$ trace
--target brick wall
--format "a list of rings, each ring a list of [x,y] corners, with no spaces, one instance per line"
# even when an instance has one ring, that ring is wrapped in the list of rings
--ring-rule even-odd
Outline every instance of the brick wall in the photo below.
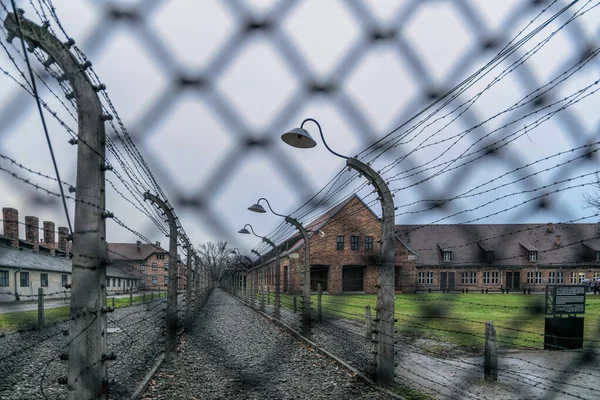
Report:
[[[11,247],[19,247],[19,238],[18,215],[18,210],[12,208],[8,208],[6,207],[2,209],[3,213],[3,235],[11,240]]]
[[[323,226],[321,234],[313,234],[310,240],[310,262],[312,266],[328,267],[327,282],[328,293],[338,294],[353,285],[343,286],[344,269],[354,266],[362,266],[362,274],[358,267],[352,280],[346,281],[356,283],[358,288],[362,280],[362,291],[369,293],[376,293],[379,274],[380,244],[382,226],[376,215],[358,198],[354,197],[350,202]],[[285,280],[284,276],[287,265],[289,271],[288,292],[298,294],[302,292],[304,261],[304,246],[289,255],[282,257],[280,262],[281,286],[283,293]],[[414,261],[408,261],[409,251],[397,240],[396,245],[396,265],[402,273],[397,281],[397,288],[401,291],[414,291]],[[371,250],[365,249],[365,239],[368,235],[373,238],[373,245]],[[344,250],[337,250],[337,236],[344,236]],[[351,236],[358,236],[358,250],[351,249]],[[274,279],[273,284],[269,285],[271,291],[274,291]],[[268,267],[274,266],[273,260]]]

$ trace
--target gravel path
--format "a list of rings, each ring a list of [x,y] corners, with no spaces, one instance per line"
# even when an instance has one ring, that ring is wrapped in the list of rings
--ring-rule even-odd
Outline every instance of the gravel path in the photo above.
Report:
[[[65,334],[68,330],[68,323],[62,322],[47,327],[41,331],[31,330],[19,332],[9,332],[0,334],[0,400],[64,399],[66,395],[66,387],[58,382],[60,378],[66,377],[68,361],[60,359],[60,355],[68,352],[68,338]],[[157,356],[163,351],[164,345],[163,335],[165,299],[151,303],[121,308],[108,315],[108,353],[114,352],[118,358],[108,364],[110,399],[126,399],[131,395],[144,376],[148,372]]]
[[[240,399],[388,399],[389,397],[354,377],[350,372],[340,367],[330,359],[306,347],[286,332],[221,290],[215,290],[198,317],[193,332],[183,337],[179,350],[178,360],[172,363],[164,363],[154,376],[143,399],[212,399],[217,398]]]

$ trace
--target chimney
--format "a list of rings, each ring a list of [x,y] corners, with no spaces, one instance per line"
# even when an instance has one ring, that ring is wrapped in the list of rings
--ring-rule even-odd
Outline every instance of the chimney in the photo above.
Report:
[[[44,234],[43,234],[45,246],[51,249],[51,253],[54,253],[55,243],[55,225],[53,222],[49,221],[45,221],[44,220],[43,225]]]
[[[161,243],[158,241],[156,241],[156,247],[159,247],[160,249]]]
[[[18,210],[11,208],[3,208],[3,222],[4,236],[11,239],[11,247],[19,247],[19,239],[18,216]]]
[[[57,249],[61,251],[66,253],[67,251],[67,240],[69,233],[69,231],[67,227],[59,227],[58,230],[58,242]]]
[[[138,250],[140,247],[141,249],[141,241],[138,241],[136,242]]]
[[[556,246],[560,246],[561,244],[561,237],[560,235],[556,235],[555,238],[555,244]]]
[[[37,217],[33,216],[25,216],[25,231],[26,241],[33,244],[33,248],[35,252],[39,251],[39,221]]]
[[[553,223],[551,222],[547,224],[547,232],[550,233],[554,232],[553,227]]]

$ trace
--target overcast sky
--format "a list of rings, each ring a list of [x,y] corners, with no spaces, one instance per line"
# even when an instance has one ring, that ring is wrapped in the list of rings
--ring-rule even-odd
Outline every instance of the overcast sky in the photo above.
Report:
[[[545,7],[518,0],[427,1],[392,0],[234,1],[185,0],[155,1],[101,1],[53,0],[56,11],[66,31],[87,54],[130,133],[194,243],[225,239],[246,252],[258,243],[258,239],[235,234],[247,222],[260,234],[268,234],[282,221],[278,216],[252,214],[245,209],[260,197],[268,198],[276,212],[291,213],[331,180],[345,162],[326,151],[321,142],[312,150],[289,149],[278,136],[310,116],[320,122],[331,148],[352,157],[420,111],[432,101],[428,93],[443,93],[484,65],[513,37],[521,38],[567,3],[559,0],[527,28],[527,24]],[[373,161],[377,170],[410,153],[408,157],[386,173],[398,207],[397,223],[455,223],[475,220],[480,223],[553,222],[569,221],[593,214],[582,208],[582,193],[587,192],[599,158],[574,161],[584,150],[553,156],[598,140],[600,96],[592,94],[596,87],[586,89],[589,96],[544,122],[537,120],[550,110],[541,108],[587,87],[600,77],[600,63],[596,58],[566,81],[551,90],[542,104],[517,108],[471,130],[477,124],[507,109],[537,88],[555,79],[600,43],[600,12],[595,1],[581,1],[518,51],[436,115],[430,122],[482,91],[513,62],[547,38],[548,42],[524,63],[481,94],[466,112],[454,121],[455,113],[407,135],[401,144]],[[34,100],[8,77],[0,75],[0,153],[48,175],[55,175]],[[0,170],[0,206],[19,208],[21,222],[27,214],[66,225],[60,204]],[[154,241],[168,242],[149,220],[109,188],[106,206],[128,225]],[[46,113],[53,145],[63,180],[75,183],[75,146],[68,145],[69,134]],[[506,137],[514,138],[495,156],[487,156],[468,165],[443,173],[444,165],[451,168],[475,156],[433,168],[407,179],[402,173],[412,167],[449,162],[464,154]],[[477,189],[439,211],[417,212],[429,206],[416,201],[442,199]],[[42,85],[41,95],[75,131],[78,124]],[[204,77],[208,84],[201,89],[176,90],[179,76]],[[108,224],[108,241],[136,241],[135,235],[113,223]],[[57,191],[56,182],[36,178],[0,159],[0,165]],[[331,83],[337,90],[325,95],[308,91],[310,82]],[[269,31],[244,32],[249,20],[262,21],[271,21]],[[136,20],[110,18],[114,10],[136,10]],[[590,11],[553,35],[573,12],[582,8]],[[23,82],[2,49],[0,66]],[[392,32],[388,40],[370,41],[372,31]],[[20,1],[28,18],[40,22],[28,1]],[[357,178],[334,199],[338,200],[360,186]],[[530,199],[550,192],[545,209]],[[381,213],[373,195],[369,197],[375,213]],[[266,141],[267,147],[245,145],[249,142]],[[315,125],[305,125],[313,135],[319,135]],[[46,76],[49,86],[58,93],[59,87]],[[16,47],[7,47],[19,60]],[[484,43],[496,44],[484,51]],[[597,222],[595,217],[580,222]],[[358,192],[365,197],[370,189]]]

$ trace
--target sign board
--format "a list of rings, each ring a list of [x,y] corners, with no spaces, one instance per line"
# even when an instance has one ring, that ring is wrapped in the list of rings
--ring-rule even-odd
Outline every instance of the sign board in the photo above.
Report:
[[[585,313],[586,287],[583,285],[548,285],[546,288],[546,314],[551,315],[558,315],[567,314],[572,315]]]

